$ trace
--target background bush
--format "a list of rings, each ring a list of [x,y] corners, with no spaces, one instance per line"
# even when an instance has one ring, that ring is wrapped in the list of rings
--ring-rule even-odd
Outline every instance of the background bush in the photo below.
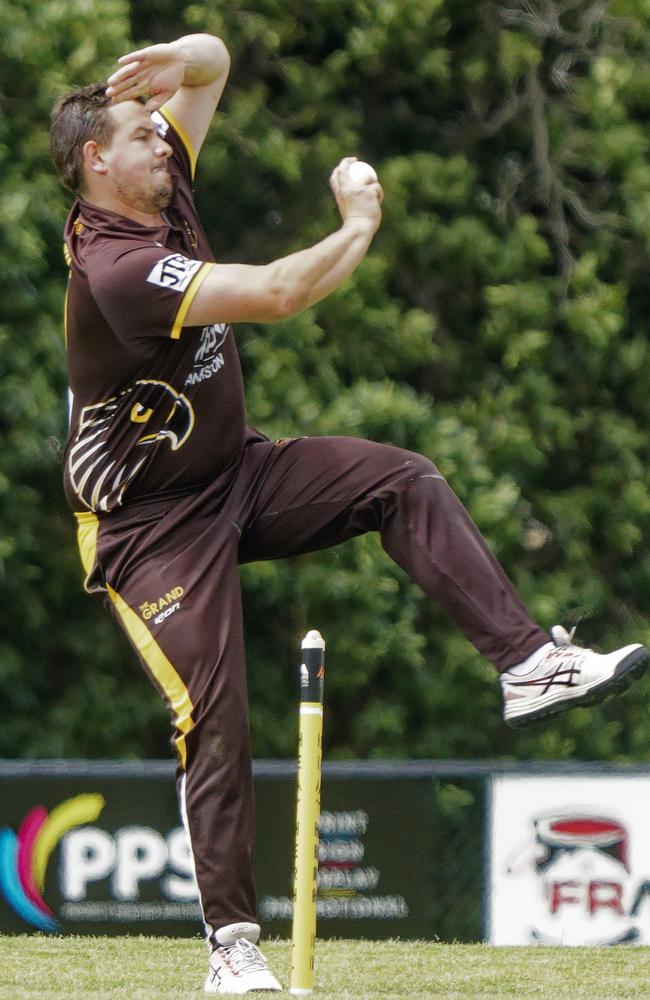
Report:
[[[650,637],[650,365],[648,361],[650,170],[648,155],[650,6],[644,0],[463,2],[456,0],[315,0],[211,0],[206,4],[166,0],[0,0],[4,57],[0,65],[0,367],[3,391],[0,400],[0,696],[3,707],[0,753],[5,756],[164,756],[167,752],[167,716],[115,624],[82,593],[73,523],[62,498],[60,449],[65,438],[66,381],[61,319],[65,282],[60,236],[69,201],[52,172],[47,151],[48,108],[62,90],[108,76],[117,56],[131,47],[203,29],[223,36],[232,52],[233,73],[197,171],[198,203],[219,260],[264,262],[316,241],[338,224],[327,178],[340,157],[354,154],[375,163],[385,189],[384,223],[357,276],[318,307],[280,325],[238,327],[251,423],[271,435],[350,433],[421,451],[434,459],[472,514],[542,626],[579,624],[580,641],[605,646]],[[435,757],[650,758],[649,683],[597,710],[578,710],[540,729],[514,734],[503,726],[494,671],[385,556],[376,537],[368,536],[326,553],[243,568],[254,748],[257,756],[293,756],[299,638],[313,626],[328,639],[326,754],[331,757]]]

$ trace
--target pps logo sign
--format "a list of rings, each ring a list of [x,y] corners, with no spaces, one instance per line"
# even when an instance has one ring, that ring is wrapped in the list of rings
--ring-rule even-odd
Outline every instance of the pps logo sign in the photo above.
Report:
[[[148,826],[125,826],[111,833],[96,824],[105,805],[103,795],[88,793],[65,800],[50,812],[43,806],[36,806],[25,816],[16,833],[7,826],[0,831],[0,892],[14,912],[25,923],[44,932],[61,932],[65,921],[118,921],[196,918],[198,894],[189,845],[183,827],[175,827],[166,836]],[[57,888],[60,904],[56,914],[45,899],[44,893],[48,864],[56,850],[58,854]],[[156,900],[140,898],[146,884],[148,897],[156,896]]]

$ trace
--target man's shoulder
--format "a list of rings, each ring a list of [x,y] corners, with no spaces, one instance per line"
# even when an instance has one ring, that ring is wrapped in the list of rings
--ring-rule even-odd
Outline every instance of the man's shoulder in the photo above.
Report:
[[[70,216],[65,236],[65,244],[68,252],[70,265],[73,273],[77,270],[86,274],[100,269],[104,273],[111,267],[117,265],[124,256],[138,250],[149,251],[155,253],[165,252],[164,228],[147,230],[127,218],[116,215],[82,202],[79,210]]]

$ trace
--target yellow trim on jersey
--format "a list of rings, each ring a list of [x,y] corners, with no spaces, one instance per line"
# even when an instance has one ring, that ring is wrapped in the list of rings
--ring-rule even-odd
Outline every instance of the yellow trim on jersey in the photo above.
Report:
[[[183,327],[184,321],[191,304],[200,286],[210,270],[215,266],[213,262],[204,262],[198,270],[191,281],[184,295],[175,318],[171,334],[171,339],[180,339],[181,332]]]
[[[98,528],[99,530],[99,520],[96,514],[92,512],[77,512],[75,516],[77,523],[77,541],[83,568],[86,574],[86,584],[95,565]]]
[[[182,766],[186,767],[186,752],[185,737],[195,725],[191,715],[194,707],[185,684],[146,626],[116,591],[107,584],[106,588],[127,633],[163,692],[173,711],[173,723],[182,735],[176,738],[176,746]],[[88,576],[95,566],[99,518],[95,513],[89,512],[74,513],[77,521],[77,538],[83,567]]]
[[[191,141],[185,130],[179,121],[169,109],[167,105],[163,105],[158,112],[163,115],[171,125],[181,139],[186,150],[190,161],[192,179],[194,178],[197,161],[197,156],[195,152]]]
[[[107,590],[128,635],[145,662],[170,704],[174,715],[173,722],[182,735],[175,740],[183,769],[186,765],[186,754],[185,737],[193,728],[194,722],[191,716],[194,707],[190,698],[188,690],[174,667],[164,653],[147,627],[116,591],[107,584]]]
[[[63,326],[64,344],[67,348],[68,338],[68,305],[70,281],[68,281],[65,294],[63,312]]]
[[[65,241],[63,244],[63,254],[65,262],[68,268],[68,279],[64,301],[63,318],[63,326],[64,344],[67,348],[68,336],[68,302],[72,263],[72,257]]]

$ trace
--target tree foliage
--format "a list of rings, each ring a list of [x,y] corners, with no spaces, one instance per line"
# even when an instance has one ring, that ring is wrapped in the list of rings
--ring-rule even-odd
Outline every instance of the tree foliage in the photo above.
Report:
[[[55,97],[70,86],[104,76],[128,38],[128,5],[121,0],[90,3],[80,0],[44,4],[36,0],[0,1],[0,16],[3,26],[3,58],[0,64],[0,279],[3,308],[0,320],[2,395],[0,402],[0,695],[3,724],[0,728],[0,753],[4,756],[107,756],[144,753],[161,755],[160,741],[146,732],[153,726],[164,733],[164,712],[154,700],[118,630],[81,591],[81,568],[74,544],[74,525],[62,496],[60,452],[66,431],[66,384],[62,321],[66,276],[62,255],[62,226],[69,202],[51,167],[48,149],[49,112]]]
[[[3,231],[3,450],[0,456],[3,580],[0,685],[12,726],[0,735],[0,753],[160,755],[166,724],[118,631],[80,594],[72,527],[60,495],[60,469],[50,440],[63,436],[65,383],[59,330],[64,274],[58,251],[66,201],[48,166],[45,133],[49,103],[64,86],[102,78],[125,45],[170,39],[188,31],[208,30],[224,37],[234,58],[231,79],[199,164],[198,202],[218,259],[264,262],[316,241],[338,224],[326,179],[342,155],[358,155],[376,165],[385,190],[383,227],[356,277],[318,307],[280,325],[239,328],[250,421],[270,435],[352,433],[422,451],[436,462],[469,509],[541,625],[580,623],[580,640],[607,646],[650,637],[649,475],[650,371],[646,331],[650,172],[648,153],[650,7],[642,0],[514,0],[468,4],[452,0],[316,0],[216,0],[208,5],[167,0],[39,3],[0,1],[8,41],[0,74]],[[254,746],[258,756],[293,755],[298,643],[307,628],[319,627],[328,641],[326,752],[331,756],[500,756],[648,759],[648,684],[598,710],[578,710],[536,731],[512,734],[503,727],[494,671],[386,557],[371,535],[326,553],[243,569]]]

